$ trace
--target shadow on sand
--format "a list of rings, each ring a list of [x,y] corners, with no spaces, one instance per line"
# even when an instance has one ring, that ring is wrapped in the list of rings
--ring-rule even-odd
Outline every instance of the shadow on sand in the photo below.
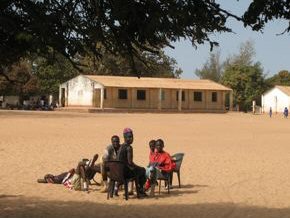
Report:
[[[141,218],[149,217],[160,218],[158,217],[177,218],[191,217],[202,218],[243,218],[247,217],[256,218],[290,218],[290,208],[281,209],[245,206],[229,203],[209,204],[211,203],[185,205],[181,204],[160,204],[155,199],[149,206],[147,200],[146,205],[139,204],[141,203],[136,200],[117,202],[111,201],[106,201],[103,203],[90,202],[74,201],[45,201],[44,199],[30,198],[19,196],[1,196],[0,201],[0,214],[2,218],[7,217],[32,217],[66,217],[70,218],[75,217],[84,217],[88,218],[93,217],[108,217],[112,218],[125,217],[136,217]]]

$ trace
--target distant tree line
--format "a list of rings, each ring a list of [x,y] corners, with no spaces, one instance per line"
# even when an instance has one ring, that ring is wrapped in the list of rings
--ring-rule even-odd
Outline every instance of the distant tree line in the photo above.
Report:
[[[270,77],[269,77],[264,73],[260,62],[254,62],[255,53],[254,44],[252,41],[247,41],[241,44],[239,53],[227,57],[225,61],[221,61],[221,54],[220,50],[211,53],[207,61],[203,65],[201,69],[196,69],[195,74],[202,79],[209,79],[220,83],[233,89],[234,105],[238,105],[241,110],[249,110],[254,99],[259,105],[261,94],[268,89],[276,85],[290,85],[290,72],[285,69]]]

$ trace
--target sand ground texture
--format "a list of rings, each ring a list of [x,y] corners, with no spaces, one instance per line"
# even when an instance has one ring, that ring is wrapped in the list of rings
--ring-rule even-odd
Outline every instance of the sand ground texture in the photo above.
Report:
[[[38,112],[0,111],[0,217],[149,217],[157,217],[238,218],[252,217],[275,218],[290,218],[290,120],[283,119],[280,114],[270,118],[265,115],[255,115],[240,113],[212,114],[98,114],[55,112]],[[106,195],[99,192],[99,187],[93,186],[89,193],[70,191],[61,185],[37,184],[36,179],[47,173],[59,173],[74,167],[79,160],[85,157],[91,158],[94,153],[102,154],[104,147],[110,143],[110,137],[114,134],[121,135],[123,127],[129,127],[133,129],[135,134],[134,149],[134,161],[140,165],[145,166],[148,161],[148,140],[162,138],[165,142],[165,150],[171,153],[184,152],[185,156],[181,171],[182,189],[177,188],[177,178],[174,174],[174,188],[169,196],[164,189],[160,195],[156,194],[155,198],[144,199],[140,200],[133,196],[127,202],[121,197],[107,200]],[[99,175],[96,180],[101,180]]]

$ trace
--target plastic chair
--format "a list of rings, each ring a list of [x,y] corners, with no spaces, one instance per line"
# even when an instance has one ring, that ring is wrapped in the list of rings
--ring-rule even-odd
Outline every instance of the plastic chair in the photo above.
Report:
[[[171,156],[173,160],[174,160],[176,164],[176,168],[172,171],[176,173],[177,173],[178,179],[179,188],[181,188],[180,175],[180,170],[184,155],[184,153],[177,153]],[[172,173],[171,180],[170,184],[172,184],[173,175]]]
[[[127,201],[128,199],[128,182],[133,179],[131,178],[126,178],[125,168],[125,164],[123,162],[117,161],[107,161],[105,164],[105,168],[108,173],[107,174],[108,178],[110,178],[110,181],[108,186],[107,199],[112,198],[113,196],[115,184],[116,181],[120,186],[120,184],[124,184],[125,198]],[[137,183],[137,179],[136,178],[132,178],[136,181],[134,182]],[[137,190],[137,198],[138,196],[139,192]]]

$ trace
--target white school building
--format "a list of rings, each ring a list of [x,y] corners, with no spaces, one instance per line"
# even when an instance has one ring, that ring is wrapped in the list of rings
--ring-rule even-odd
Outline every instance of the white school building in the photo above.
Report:
[[[276,113],[283,113],[285,107],[287,107],[289,110],[290,102],[290,86],[275,86],[275,87],[269,90],[262,95],[261,103],[263,112],[265,113],[269,112],[271,106],[273,112]]]

